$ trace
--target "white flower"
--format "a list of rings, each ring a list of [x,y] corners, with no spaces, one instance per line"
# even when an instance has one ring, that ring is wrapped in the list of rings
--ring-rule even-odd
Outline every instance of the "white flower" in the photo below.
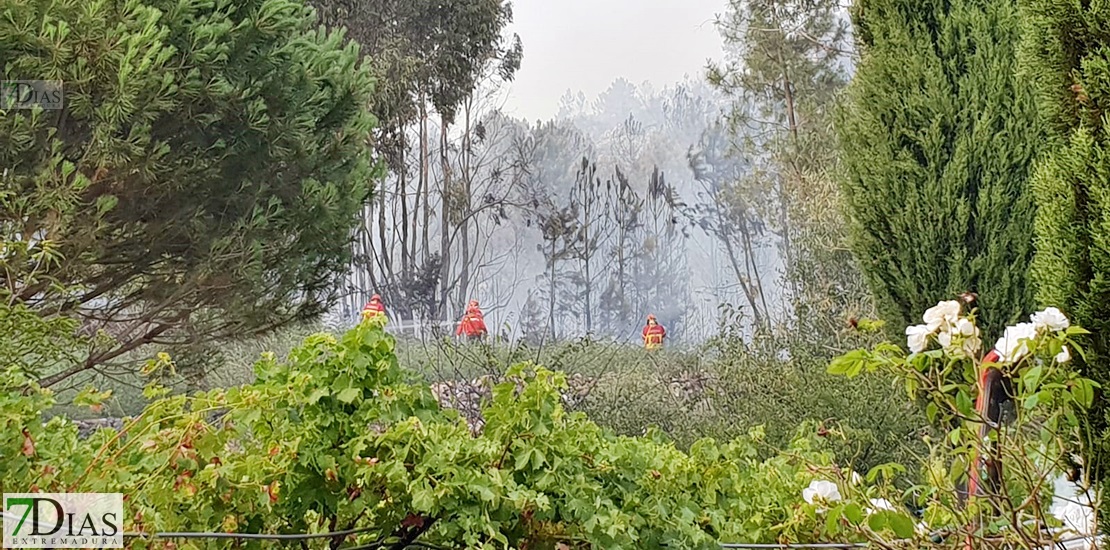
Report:
[[[966,318],[961,318],[956,321],[954,330],[964,337],[978,336],[979,332],[975,324]]]
[[[942,325],[955,323],[959,317],[961,307],[959,301],[944,301],[939,303],[935,306],[925,311],[923,318],[924,322],[930,327],[931,331],[941,327]]]
[[[1074,501],[1069,501],[1051,511],[1053,515],[1064,524],[1064,529],[1069,530],[1079,535],[1088,535],[1093,534],[1095,521],[1094,515],[1094,511],[1090,506],[1086,506]]]
[[[822,480],[813,480],[807,488],[803,489],[802,495],[804,500],[808,503],[813,504],[819,499],[828,502],[836,502],[842,499],[838,488],[835,483]]]
[[[867,510],[867,514],[872,514],[878,511],[896,511],[894,505],[887,500],[882,498],[877,499],[870,499],[870,506]]]
[[[863,479],[861,475],[855,471],[851,471],[850,480],[851,485],[856,486],[862,483]]]
[[[1022,356],[1028,353],[1029,349],[1026,340],[1034,340],[1037,336],[1037,327],[1032,323],[1020,323],[1020,324],[1006,328],[1003,337],[998,340],[994,348],[999,354],[1002,361],[1016,361]]]
[[[907,336],[907,346],[912,353],[917,353],[923,351],[927,345],[928,337],[934,331],[925,325],[916,325],[906,328],[905,332]]]
[[[1055,356],[1056,363],[1064,363],[1068,362],[1071,358],[1069,349],[1065,345],[1060,352]]]
[[[980,338],[976,335],[965,339],[963,345],[963,350],[969,355],[976,355],[979,351],[981,347],[982,343]]]
[[[1068,328],[1070,324],[1066,316],[1058,309],[1054,307],[1049,307],[1042,311],[1032,314],[1030,318],[1032,322],[1039,329],[1048,329],[1054,331],[1060,331]]]
[[[937,340],[939,344],[944,348],[949,348],[952,343],[952,333],[948,331],[943,331],[938,334]]]

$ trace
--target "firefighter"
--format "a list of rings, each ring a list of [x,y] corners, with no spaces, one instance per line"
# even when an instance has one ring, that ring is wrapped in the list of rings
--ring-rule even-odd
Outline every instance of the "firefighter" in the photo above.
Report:
[[[477,300],[471,300],[468,305],[466,312],[460,322],[456,332],[456,336],[461,336],[465,335],[469,340],[478,340],[484,337],[488,331],[481,311]]]
[[[649,314],[642,333],[645,349],[652,350],[662,348],[664,339],[666,335],[666,329],[657,322],[656,318],[653,314]]]
[[[368,320],[375,317],[385,315],[384,307],[382,303],[380,295],[374,294],[369,301],[364,307],[361,313],[362,320]]]

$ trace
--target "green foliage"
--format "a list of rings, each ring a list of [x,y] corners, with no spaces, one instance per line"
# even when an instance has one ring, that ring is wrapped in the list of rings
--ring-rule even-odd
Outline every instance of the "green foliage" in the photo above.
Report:
[[[256,365],[257,383],[187,396],[164,396],[164,389],[150,385],[146,393],[155,400],[118,433],[105,429],[82,442],[71,423],[58,416],[43,425],[41,416],[53,400],[51,391],[36,387],[30,394],[8,391],[29,381],[9,368],[0,377],[0,436],[0,490],[97,491],[126,493],[126,531],[320,532],[331,529],[366,528],[356,542],[400,543],[414,540],[454,548],[554,548],[557,541],[577,548],[681,547],[714,549],[718,541],[814,540],[826,535],[812,508],[795,506],[816,471],[843,477],[843,473],[801,440],[788,452],[764,462],[757,457],[758,432],[725,445],[702,439],[684,454],[656,433],[636,438],[614,436],[579,414],[563,411],[558,390],[566,385],[564,375],[526,365],[512,368],[484,412],[488,424],[477,436],[452,412],[440,410],[427,386],[408,384],[393,352],[394,341],[371,320],[337,339],[324,333],[310,336],[281,363],[270,353]],[[95,404],[104,396],[87,391],[80,401]],[[157,541],[133,540],[134,549],[159,545]],[[221,542],[197,542],[194,547],[223,547]]]
[[[946,343],[944,323],[929,335],[926,350],[908,355],[899,346],[884,344],[846,354],[831,363],[828,372],[853,378],[864,372],[893,374],[903,385],[910,400],[923,400],[930,423],[938,432],[929,441],[929,457],[920,464],[925,469],[920,482],[903,493],[916,509],[923,510],[923,528],[915,531],[913,523],[901,513],[891,513],[886,519],[895,532],[907,529],[918,547],[931,539],[930,533],[958,526],[972,526],[966,531],[970,547],[1019,548],[1043,548],[1049,544],[1041,528],[1059,525],[1045,513],[1053,497],[1053,481],[1068,467],[1069,455],[1082,448],[1080,417],[1093,405],[1093,393],[1099,384],[1080,375],[1065,357],[1084,354],[1078,340],[1087,332],[1077,327],[1038,326],[1029,338],[1012,342],[1026,346],[1026,354],[989,365],[977,353],[969,354],[958,336]],[[981,438],[982,419],[972,401],[983,389],[978,387],[981,370],[994,367],[1012,382],[1013,415],[1004,414],[1000,428]],[[981,458],[1002,463],[1001,486],[991,485],[985,467],[981,467],[982,493],[965,502],[961,494],[969,466]],[[875,466],[868,475],[868,482],[911,464]],[[861,530],[862,535],[884,547],[892,541],[882,535]],[[1056,534],[1055,538],[1068,538],[1075,533]],[[1058,355],[1067,348],[1069,355]]]
[[[355,45],[315,28],[312,12],[298,0],[255,0],[224,2],[37,0],[9,5],[0,24],[0,66],[4,79],[53,79],[65,81],[63,110],[11,110],[0,113],[0,233],[6,238],[0,282],[14,300],[38,312],[77,318],[90,334],[103,328],[116,342],[95,348],[88,358],[65,371],[41,370],[34,375],[51,384],[151,341],[192,342],[249,330],[261,330],[318,313],[329,303],[348,262],[350,232],[372,181],[367,143],[374,120],[364,109],[374,86]],[[57,261],[45,267],[26,252],[48,242]]]
[[[788,450],[763,458],[764,433],[758,428],[726,444],[700,438],[685,453],[656,430],[637,437],[617,436],[562,405],[566,375],[524,363],[510,368],[483,410],[486,426],[475,434],[454,411],[441,410],[427,385],[410,383],[395,354],[395,341],[372,319],[338,338],[322,333],[310,336],[282,362],[269,352],[255,365],[256,383],[187,396],[172,396],[155,383],[145,389],[151,404],[119,431],[102,430],[81,441],[73,424],[61,416],[42,422],[55,397],[12,368],[0,373],[0,490],[121,492],[127,495],[124,528],[129,531],[322,532],[343,529],[365,530],[345,538],[352,544],[404,545],[414,541],[450,548],[717,548],[720,542],[875,540],[888,545],[905,538],[919,546],[926,536],[907,509],[869,499],[903,500],[893,482],[904,468],[894,463],[873,466],[866,482],[835,464],[811,436],[795,439]],[[1023,407],[1002,446],[1013,503],[1022,501],[1075,443],[1076,411],[1091,403],[1093,385],[1050,358],[1067,344],[1081,354],[1072,339],[1083,332],[1075,328],[1039,339],[1031,348],[1040,361],[1023,361],[1013,370]],[[895,346],[854,353],[832,367],[839,372],[886,369],[915,384],[908,389],[931,396],[933,419],[967,415],[975,376],[952,385],[945,366],[965,359],[932,351],[907,357]],[[906,493],[906,499],[926,509],[925,525],[943,530],[970,520],[956,505],[951,476],[940,475],[950,459],[986,449],[963,426],[940,438],[928,463],[928,481]],[[74,400],[80,406],[99,407],[110,395],[89,388]],[[1016,508],[1022,521],[1044,500],[1034,497]],[[132,548],[160,547],[161,540],[132,539]],[[190,548],[224,547],[221,541],[190,541]],[[1004,524],[990,524],[976,536],[997,536]],[[318,540],[308,547],[339,546],[344,540]],[[163,354],[149,368],[165,368],[171,359]]]
[[[21,304],[11,307],[0,303],[0,368],[13,368],[25,373],[37,372],[60,363],[67,364],[77,361],[81,354],[83,341],[75,336],[76,323],[66,318],[45,318]]]
[[[764,229],[771,228],[785,262],[784,280],[795,312],[790,321],[799,323],[799,333],[826,335],[815,319],[838,317],[859,305],[859,277],[849,255],[844,254],[844,226],[835,216],[839,199],[827,173],[834,160],[835,151],[829,136],[829,109],[849,77],[843,66],[847,28],[836,0],[732,0],[716,25],[726,45],[726,63],[709,65],[708,84],[733,101],[727,117],[729,136],[720,136],[716,127],[706,132],[691,161],[697,180],[703,184],[710,201],[700,207],[707,215],[697,223],[723,243],[748,303],[753,323],[767,330],[776,324],[762,287],[755,250],[764,242]]]
[[[1031,182],[1038,210],[1034,227],[1036,250],[1032,271],[1039,302],[1055,304],[1093,333],[1087,338],[1088,356],[1082,364],[1083,373],[1105,386],[1110,383],[1110,256],[1108,220],[1110,213],[1110,166],[1108,125],[1105,117],[1110,69],[1106,49],[1110,40],[1105,31],[1110,16],[1096,4],[1043,0],[1020,1],[1026,27],[1021,56],[1023,77],[1033,85],[1041,115],[1049,130],[1049,146]],[[1090,451],[1086,458],[1095,470],[1096,478],[1104,483],[1110,475],[1110,409],[1105,395],[1100,395],[1089,417]]]
[[[703,436],[726,440],[743,435],[752,427],[761,426],[765,435],[759,451],[765,458],[789,446],[807,421],[820,423],[804,429],[806,438],[820,434],[818,449],[831,452],[838,463],[862,470],[887,462],[911,462],[926,451],[919,436],[926,417],[912,402],[889,399],[893,378],[879,376],[849,380],[826,374],[830,352],[798,341],[805,340],[791,335],[763,337],[749,343],[743,334],[725,334],[694,350],[661,350],[650,354],[639,348],[598,340],[554,343],[542,346],[479,346],[423,345],[417,342],[400,342],[398,353],[402,364],[433,382],[461,385],[480,377],[499,377],[509,365],[527,360],[567,374],[570,387],[566,404],[573,410],[585,412],[595,422],[620,434],[638,435],[650,428],[664,432],[684,450]],[[844,348],[863,345],[872,338],[843,335]]]
[[[520,39],[515,37],[506,43],[502,31],[512,19],[511,4],[503,0],[462,0],[446,3],[429,0],[373,0],[354,2],[347,0],[310,0],[318,10],[321,22],[330,27],[349,29],[351,38],[364,46],[366,53],[375,58],[375,69],[382,78],[382,87],[375,95],[375,111],[382,120],[403,125],[412,122],[417,114],[418,99],[422,94],[441,113],[453,121],[457,107],[475,90],[486,64],[493,59],[498,61],[497,72],[508,81],[519,66],[522,54]]]
[[[980,1],[859,0],[852,12],[861,58],[836,127],[841,147],[842,184],[853,229],[855,251],[877,302],[880,315],[894,331],[906,326],[938,296],[955,296],[968,290],[978,293],[979,316],[988,341],[1033,306],[1033,290],[1026,271],[1033,252],[1029,229],[1035,208],[1026,183],[1034,159],[1043,141],[1031,92],[1015,73],[1015,45],[1020,37],[1018,12],[1013,3],[1002,0]]]

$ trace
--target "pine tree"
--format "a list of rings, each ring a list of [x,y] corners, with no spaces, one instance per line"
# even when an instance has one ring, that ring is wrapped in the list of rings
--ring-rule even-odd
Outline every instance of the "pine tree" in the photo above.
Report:
[[[1083,373],[1103,385],[1103,391],[1110,386],[1110,224],[1110,138],[1104,113],[1110,98],[1110,62],[1107,58],[1109,12],[1094,5],[1062,0],[1026,0],[1020,3],[1026,32],[1021,49],[1021,76],[1033,86],[1039,112],[1048,132],[1046,152],[1032,178],[1032,188],[1038,209],[1034,226],[1036,252],[1031,273],[1038,303],[1058,307],[1077,323],[1092,332]],[[1091,454],[1086,457],[1096,480],[1104,481],[1110,471],[1110,438],[1107,420],[1107,399],[1097,399],[1090,415]]]
[[[219,3],[160,0],[105,2],[37,0],[6,4],[0,25],[0,71],[3,80],[51,79],[64,82],[61,109],[47,111],[0,107],[0,239],[50,244],[56,262],[49,264],[0,252],[0,301],[26,306],[44,315],[77,319],[84,334],[108,333],[74,365],[33,373],[44,386],[58,383],[148,344],[185,345],[270,330],[287,323],[316,317],[333,304],[351,256],[348,242],[362,204],[370,196],[375,175],[367,143],[375,122],[366,107],[375,87],[369,68],[341,32],[323,32],[302,0],[246,0]]]
[[[966,291],[977,292],[980,321],[989,338],[1033,307],[1033,292],[1028,276],[1033,250],[1030,232],[1035,208],[1026,182],[1042,139],[1032,94],[1015,73],[1017,43],[1021,32],[1018,8],[1005,0],[860,0],[854,8],[853,17],[861,58],[837,124],[842,163],[841,179],[853,228],[853,246],[876,300],[879,313],[895,332],[916,321],[925,308]]]

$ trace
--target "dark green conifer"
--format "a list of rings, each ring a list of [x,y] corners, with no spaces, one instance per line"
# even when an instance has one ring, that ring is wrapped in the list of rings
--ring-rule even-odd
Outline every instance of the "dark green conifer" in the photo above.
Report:
[[[837,124],[842,164],[840,177],[853,229],[853,247],[876,298],[878,311],[894,332],[920,321],[921,312],[943,299],[952,299],[966,291],[977,292],[980,323],[988,343],[1008,324],[1029,313],[1034,301],[1028,275],[1032,254],[1033,201],[1026,182],[1042,139],[1030,88],[1015,75],[1016,49],[1020,33],[1019,8],[1004,0],[858,0],[852,15],[861,57]]]

